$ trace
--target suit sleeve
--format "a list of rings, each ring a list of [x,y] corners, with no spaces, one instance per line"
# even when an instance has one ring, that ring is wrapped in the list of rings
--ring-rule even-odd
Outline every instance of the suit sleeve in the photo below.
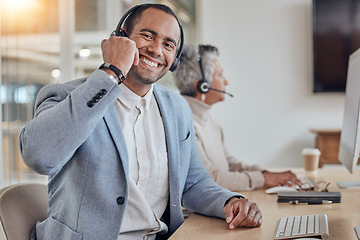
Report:
[[[190,132],[189,137],[181,148],[181,153],[189,153],[189,165],[182,198],[182,203],[184,207],[190,210],[204,215],[224,218],[224,213],[223,208],[226,201],[232,197],[237,196],[243,196],[241,194],[229,191],[229,190],[219,186],[209,175],[205,168],[198,151],[195,140],[195,131],[193,125],[191,109],[187,105],[187,108],[182,109],[181,114],[187,123],[188,128]]]
[[[106,73],[100,70],[95,70],[87,79],[77,80],[64,84],[60,84],[48,85],[40,90],[36,100],[34,119],[27,124],[21,131],[19,139],[20,150],[25,163],[37,172],[41,174],[51,175],[55,173],[64,165],[87,138],[95,127],[98,122],[102,119],[109,106],[114,102],[120,93],[120,89],[117,84],[110,80]]]
[[[203,161],[206,168],[212,178],[221,186],[225,188],[229,189],[233,191],[247,191],[252,190],[258,188],[262,188],[264,184],[264,178],[262,174],[262,170],[259,166],[255,165],[248,165],[242,162],[237,159],[229,152],[224,140],[221,127],[218,126],[222,136],[222,145],[218,147],[222,147],[227,159],[229,166],[228,170],[220,169],[213,164],[214,159],[212,159],[207,153],[204,145],[198,135],[196,135],[196,141],[200,156]]]

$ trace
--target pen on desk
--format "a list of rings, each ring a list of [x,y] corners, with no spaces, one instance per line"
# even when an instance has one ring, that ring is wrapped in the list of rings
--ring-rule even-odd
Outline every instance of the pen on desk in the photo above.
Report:
[[[289,201],[290,204],[299,205],[301,204],[306,205],[309,203],[307,202],[301,202],[297,200],[295,201]]]
[[[317,200],[305,201],[301,201],[295,200],[297,201],[289,201],[290,204],[294,204],[297,205],[302,204],[306,205],[321,204],[331,204],[332,202],[333,201],[325,200]]]

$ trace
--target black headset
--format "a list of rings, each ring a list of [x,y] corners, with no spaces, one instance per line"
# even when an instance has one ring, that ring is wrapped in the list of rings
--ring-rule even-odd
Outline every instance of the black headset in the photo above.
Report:
[[[201,93],[203,94],[209,92],[207,91],[211,90],[227,94],[228,95],[231,97],[233,97],[233,94],[227,92],[222,90],[220,90],[213,88],[210,87],[210,83],[205,77],[202,63],[200,47],[199,45],[199,65],[201,73],[202,79],[199,80],[196,86],[197,90]]]
[[[201,93],[206,93],[210,90],[209,88],[210,84],[208,80],[205,78],[204,71],[203,69],[201,56],[200,55],[199,62],[198,60],[201,73],[202,79],[199,80],[197,84],[197,90]]]
[[[114,36],[127,37],[127,35],[125,31],[121,29],[122,26],[126,18],[137,9],[142,5],[136,5],[127,11],[120,20],[116,28],[111,34],[111,36]],[[169,70],[172,72],[175,71],[180,62],[180,58],[183,50],[184,39],[184,35],[182,27],[179,21],[178,22],[180,29],[181,36],[180,37],[180,44],[179,49],[173,62]]]

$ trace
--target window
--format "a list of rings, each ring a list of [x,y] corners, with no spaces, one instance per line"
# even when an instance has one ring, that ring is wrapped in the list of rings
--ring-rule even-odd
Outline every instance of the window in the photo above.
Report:
[[[65,2],[74,9],[75,14],[73,23],[74,31],[72,37],[71,52],[68,56],[73,56],[73,63],[70,67],[74,70],[74,78],[85,77],[97,68],[102,62],[100,43],[102,39],[108,37],[110,33],[116,26],[123,13],[133,6],[148,1],[122,0],[60,0],[23,0],[1,0],[0,5],[1,29],[1,66],[0,70],[1,82],[1,114],[2,124],[1,133],[2,151],[0,165],[0,187],[22,181],[46,181],[46,176],[40,176],[27,167],[23,162],[20,155],[18,144],[18,137],[21,130],[33,117],[33,112],[36,96],[40,88],[46,84],[68,81],[72,79],[63,79],[64,73],[61,73],[61,53],[69,49],[61,49],[63,39],[67,37],[60,33],[59,25],[64,19],[59,11],[59,4]],[[187,0],[174,0],[162,1],[158,0],[157,2],[169,5],[179,17],[184,29],[186,42],[195,42],[195,2]],[[167,74],[159,83],[175,89],[171,78],[171,74]],[[63,11],[67,13],[71,11]]]

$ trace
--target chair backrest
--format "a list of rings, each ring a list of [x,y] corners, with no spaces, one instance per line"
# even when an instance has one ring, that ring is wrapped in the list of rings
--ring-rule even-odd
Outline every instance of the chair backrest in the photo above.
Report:
[[[45,184],[35,183],[21,183],[5,187],[0,190],[0,218],[3,230],[7,240],[29,240],[32,229],[37,221],[42,221],[47,218],[48,198],[47,186]]]

